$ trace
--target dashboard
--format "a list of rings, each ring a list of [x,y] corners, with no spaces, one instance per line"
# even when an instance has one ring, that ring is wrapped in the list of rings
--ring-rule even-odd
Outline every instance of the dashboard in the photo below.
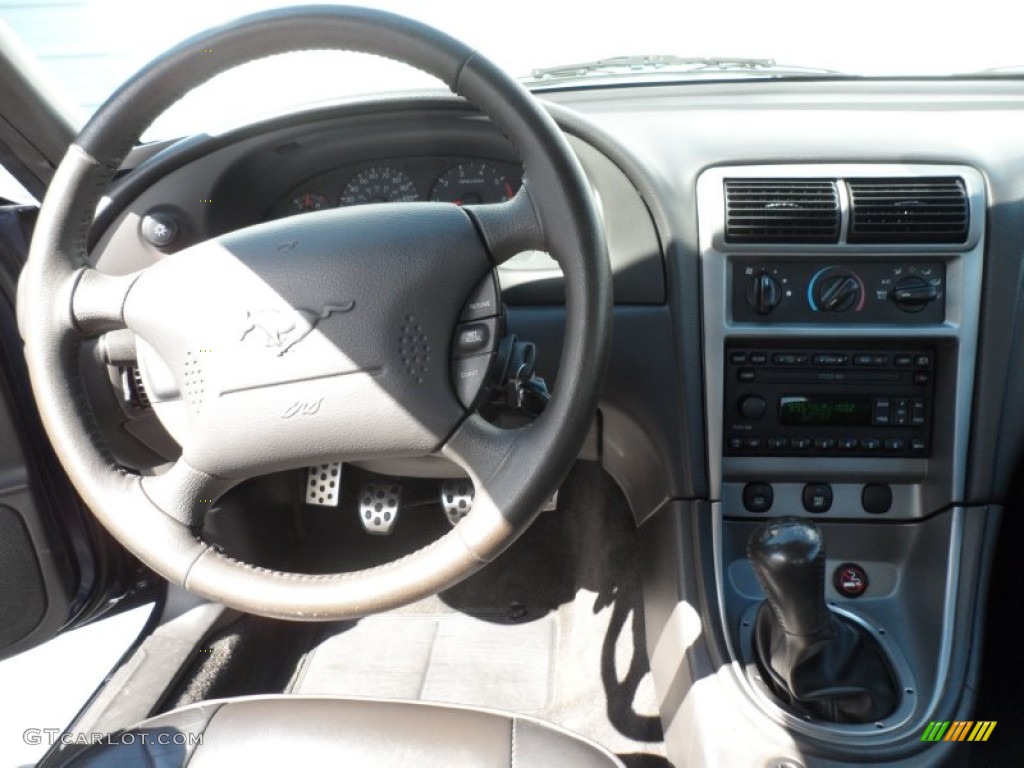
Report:
[[[971,668],[995,526],[1024,447],[1024,369],[1006,362],[1024,357],[1024,89],[1012,81],[807,81],[552,90],[542,94],[584,167],[604,220],[613,275],[615,310],[610,370],[585,457],[600,461],[624,491],[646,547],[645,598],[647,638],[670,754],[715,753],[721,764],[738,764],[728,721],[713,714],[727,706],[756,723],[756,753],[766,760],[805,751],[842,760],[863,749],[883,762],[920,751],[920,731],[930,719],[967,719],[974,683]],[[429,93],[420,97],[341,104],[175,145],[139,148],[99,218],[91,258],[104,271],[122,275],[199,241],[268,219],[363,203],[417,201],[483,204],[505,201],[523,184],[520,160],[502,135],[459,99]],[[744,556],[748,533],[768,513],[816,520],[826,534],[829,574],[855,563],[870,580],[868,593],[845,594],[838,580],[826,587],[830,603],[876,629],[906,694],[891,719],[852,727],[811,722],[769,702],[751,670],[749,622],[761,592]],[[530,251],[497,269],[509,330],[537,344],[537,371],[557,388],[565,289],[555,260]],[[93,388],[114,415],[120,434],[107,437],[124,464],[142,466],[174,451],[120,372]]]

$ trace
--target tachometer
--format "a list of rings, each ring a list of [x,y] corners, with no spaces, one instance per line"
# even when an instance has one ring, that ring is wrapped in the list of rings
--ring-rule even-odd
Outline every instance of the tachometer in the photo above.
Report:
[[[454,203],[458,205],[505,202],[514,195],[514,189],[499,168],[488,162],[473,161],[461,163],[448,169],[436,180],[431,193],[431,200]]]
[[[374,166],[365,169],[352,178],[344,188],[339,199],[339,205],[346,206],[385,202],[406,202],[419,200],[420,196],[413,181],[402,170],[389,166]]]

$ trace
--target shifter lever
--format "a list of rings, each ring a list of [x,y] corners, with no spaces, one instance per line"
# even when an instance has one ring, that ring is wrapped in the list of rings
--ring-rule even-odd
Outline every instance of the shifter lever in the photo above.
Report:
[[[899,692],[887,656],[875,639],[858,626],[828,609],[824,596],[825,547],[818,527],[796,518],[783,518],[765,522],[751,534],[746,551],[767,599],[758,609],[753,637],[753,654],[769,688],[782,700],[807,715],[835,722],[866,722],[887,716],[897,707]]]
[[[748,542],[747,555],[777,620],[786,634],[804,637],[817,637],[829,631],[830,615],[824,598],[825,556],[824,543],[818,528],[797,518],[781,518],[769,522],[755,531]]]

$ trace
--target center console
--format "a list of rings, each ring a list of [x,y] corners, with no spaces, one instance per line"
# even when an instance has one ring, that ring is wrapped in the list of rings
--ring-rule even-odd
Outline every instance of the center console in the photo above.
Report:
[[[697,184],[705,351],[705,389],[717,590],[722,628],[740,687],[770,721],[823,743],[857,745],[901,733],[932,711],[949,669],[963,519],[964,482],[978,330],[985,220],[984,183],[978,171],[958,165],[811,165],[722,167],[704,171]],[[824,613],[877,650],[896,695],[890,706],[863,709],[870,718],[828,717],[780,688],[782,678],[756,637],[772,634],[771,614],[782,623],[791,601],[758,564],[761,541],[782,530],[821,538],[815,567],[822,572]],[[774,610],[758,612],[768,597]]]

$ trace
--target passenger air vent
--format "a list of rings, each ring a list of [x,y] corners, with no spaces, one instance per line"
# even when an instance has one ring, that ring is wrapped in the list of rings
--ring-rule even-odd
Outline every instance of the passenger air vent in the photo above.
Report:
[[[840,224],[839,200],[835,181],[826,179],[725,179],[726,217],[725,240],[731,243],[838,243]]]
[[[966,241],[969,227],[969,211],[964,181],[958,177],[857,179],[848,181],[851,200],[851,218],[847,240],[851,243],[895,244],[900,243],[928,244],[935,243],[961,243]]]

